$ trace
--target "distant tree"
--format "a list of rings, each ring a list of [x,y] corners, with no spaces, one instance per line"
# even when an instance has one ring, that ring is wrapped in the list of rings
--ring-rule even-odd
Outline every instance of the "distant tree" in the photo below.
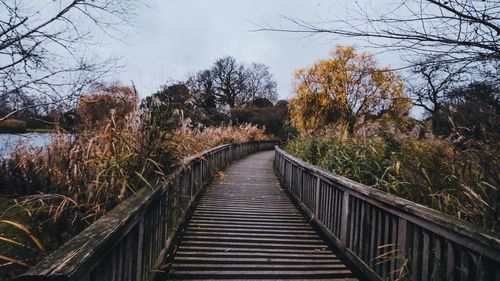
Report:
[[[464,68],[454,69],[453,66],[446,63],[439,64],[430,62],[426,60],[413,67],[413,72],[414,76],[409,79],[407,84],[409,88],[409,92],[415,106],[423,108],[426,116],[430,117],[432,124],[433,131],[439,134],[443,133],[442,129],[447,130],[446,120],[443,124],[442,120],[443,116],[447,115],[445,106],[451,98],[450,94],[456,88],[466,84],[467,79],[465,74],[466,70]]]
[[[231,109],[251,102],[259,98],[265,98],[271,101],[276,101],[277,97],[276,84],[267,66],[255,63],[248,66],[239,63],[232,57],[225,57],[216,61],[210,69],[204,70],[197,73],[189,78],[187,84],[198,107],[202,108],[207,115],[227,112]]]
[[[215,92],[216,99],[220,106],[228,106],[230,109],[240,105],[244,102],[244,98],[247,94],[247,90],[245,80],[247,79],[247,75],[245,72],[245,68],[242,64],[238,64],[233,57],[225,57],[216,61],[211,71],[216,91]]]
[[[251,102],[250,106],[259,108],[272,107],[273,105],[273,104],[269,99],[265,98],[256,98]]]
[[[498,85],[485,83],[483,82],[479,83],[475,82],[468,85],[451,89],[442,105],[443,108],[437,117],[435,122],[440,122],[441,134],[448,135],[451,133],[455,133],[468,140],[473,139],[477,140],[488,141],[496,146],[500,135],[500,89]]]
[[[449,65],[445,64],[428,64],[424,62],[414,67],[413,72],[421,79],[416,79],[408,83],[410,86],[410,92],[416,106],[421,107],[428,113],[431,115],[440,111],[442,104],[448,100],[450,91],[453,89],[460,80],[460,75],[464,71],[451,69]]]
[[[190,91],[192,97],[197,107],[201,109],[204,113],[208,114],[212,114],[217,111],[217,101],[215,93],[216,91],[213,76],[211,70],[205,70],[199,72],[192,76],[187,80],[186,84]]]
[[[155,124],[165,130],[169,129],[178,125],[181,119],[190,118],[198,118],[196,109],[193,103],[193,99],[188,88],[184,82],[176,82],[161,86],[160,90],[150,96],[146,97],[142,102],[141,107],[148,108],[152,116],[155,120]]]
[[[136,109],[138,104],[138,95],[134,88],[117,84],[119,83],[105,84],[100,83],[93,85],[91,94],[85,95],[80,97],[77,105],[76,112],[78,120],[80,126],[84,126],[88,128],[97,128],[107,122],[113,121],[118,125],[122,124],[128,114]]]
[[[277,101],[276,83],[274,80],[272,75],[269,70],[269,67],[263,64],[255,63],[246,68],[246,75],[245,79],[246,89],[244,98],[244,102],[254,102],[260,99],[266,99],[273,103]]]
[[[232,122],[236,124],[241,124],[248,123],[265,127],[267,132],[281,138],[287,138],[294,134],[293,130],[290,126],[288,111],[288,102],[284,100],[279,101],[274,105],[268,100],[264,98],[259,98],[250,104],[232,109],[230,113]]]
[[[332,58],[318,61],[311,67],[300,69],[296,72],[293,85],[294,97],[290,100],[289,107],[292,123],[302,132],[308,132],[321,129],[331,124],[342,122],[347,123],[349,130],[353,130],[356,123],[360,118],[369,119],[378,117],[385,113],[398,111],[403,112],[409,109],[408,99],[403,92],[403,82],[400,76],[387,68],[381,68],[377,66],[373,57],[365,53],[358,53],[354,47],[345,47],[337,46],[332,53]]]

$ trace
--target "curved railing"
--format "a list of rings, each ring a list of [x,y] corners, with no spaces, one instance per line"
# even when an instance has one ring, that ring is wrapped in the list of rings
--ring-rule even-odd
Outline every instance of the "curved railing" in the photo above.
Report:
[[[249,143],[222,145],[207,151],[198,156],[185,159],[167,181],[155,188],[143,188],[94,223],[17,279],[22,280],[77,280],[108,281],[149,280],[155,270],[161,263],[165,254],[171,246],[177,229],[185,219],[187,212],[206,183],[221,169],[231,162],[251,152],[259,150],[272,149],[277,142],[247,142]]]
[[[436,211],[415,203],[333,174],[297,159],[276,146],[275,168],[283,185],[296,200],[300,206],[347,258],[371,280],[500,280],[500,236]]]

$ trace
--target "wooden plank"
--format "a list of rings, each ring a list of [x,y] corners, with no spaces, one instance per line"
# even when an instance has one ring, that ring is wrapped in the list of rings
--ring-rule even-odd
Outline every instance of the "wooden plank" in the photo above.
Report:
[[[345,191],[342,194],[341,225],[341,232],[340,239],[344,245],[345,246],[347,247],[348,232],[350,215],[349,212],[349,193]]]
[[[431,261],[430,250],[431,252],[430,246],[431,246],[429,233],[425,231],[423,231],[423,238],[422,259],[422,267],[421,265],[422,276],[421,280],[424,281],[428,281],[430,276],[429,264]]]
[[[314,213],[317,217],[319,213],[319,209],[320,203],[319,205],[320,199],[320,195],[321,179],[322,178],[318,177],[316,179],[315,191],[314,202]]]
[[[227,279],[252,277],[261,280],[269,278],[273,280],[281,276],[287,279],[293,279],[325,278],[333,281],[339,277],[352,278],[357,277],[333,252],[324,241],[308,223],[306,219],[296,211],[291,213],[287,210],[297,210],[274,179],[275,175],[267,171],[272,165],[273,155],[262,153],[253,155],[233,164],[230,169],[226,170],[224,179],[207,189],[188,224],[169,267],[169,275],[163,279],[172,280],[185,278],[196,279]],[[329,206],[333,202],[326,187],[322,185],[321,180],[312,176],[304,175],[304,199],[309,202],[308,207],[317,214],[313,219],[324,218]],[[245,180],[252,181],[251,185],[244,185]],[[288,180],[288,173],[283,176]]]
[[[455,248],[452,242],[448,241],[446,241],[446,246],[447,250],[446,257],[446,280],[455,280],[455,275],[456,271],[455,264]]]
[[[368,263],[372,269],[373,268],[376,262],[375,259],[377,251],[377,243],[376,245],[377,237],[377,233],[378,217],[377,215],[378,213],[376,208],[372,208],[372,212],[371,231],[371,235],[370,239],[369,252]]]

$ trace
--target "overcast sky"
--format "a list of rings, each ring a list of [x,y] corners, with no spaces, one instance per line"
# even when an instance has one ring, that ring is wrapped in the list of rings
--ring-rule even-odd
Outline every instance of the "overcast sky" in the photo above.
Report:
[[[137,11],[137,28],[122,40],[128,43],[114,42],[107,46],[112,53],[123,57],[124,70],[113,78],[126,83],[134,81],[142,97],[149,95],[168,80],[184,80],[189,74],[209,67],[216,59],[229,55],[244,63],[258,62],[268,65],[278,84],[279,98],[284,99],[290,98],[291,84],[294,71],[301,67],[309,66],[318,59],[327,57],[336,44],[352,44],[352,41],[338,40],[329,36],[306,38],[293,34],[262,32],[251,32],[258,27],[254,23],[276,27],[290,23],[281,17],[286,16],[312,21],[319,21],[323,19],[332,19],[339,15],[344,18],[349,14],[348,9],[353,9],[354,2],[347,0],[330,1],[322,0],[258,0],[246,1],[224,0],[149,0],[151,8],[144,7]],[[397,66],[398,59],[386,55],[378,57],[381,64]],[[363,1],[364,5],[383,1]]]

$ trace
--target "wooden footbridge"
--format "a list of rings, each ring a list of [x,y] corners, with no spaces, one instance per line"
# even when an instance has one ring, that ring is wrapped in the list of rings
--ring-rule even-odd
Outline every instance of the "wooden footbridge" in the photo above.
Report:
[[[234,280],[490,280],[500,280],[500,240],[498,234],[479,229],[433,210],[332,174],[303,162],[285,153],[272,142],[253,142],[218,147],[184,161],[167,182],[153,189],[144,188],[22,275],[19,280]]]

